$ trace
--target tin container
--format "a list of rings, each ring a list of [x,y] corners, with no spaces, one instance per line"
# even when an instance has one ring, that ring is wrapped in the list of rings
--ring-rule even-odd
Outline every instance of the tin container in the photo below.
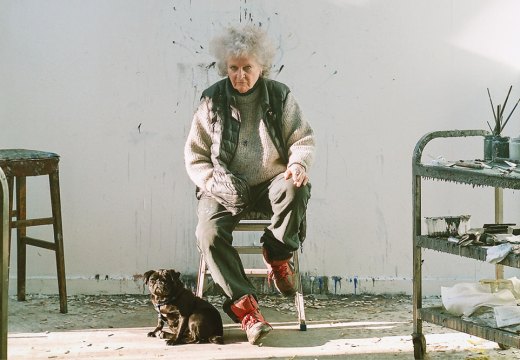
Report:
[[[516,137],[518,138],[514,138],[510,139],[509,146],[509,157],[510,159],[520,161],[520,137]]]
[[[489,135],[484,136],[484,160],[493,160],[498,157],[499,158],[509,158],[509,148],[510,138],[505,136]]]
[[[489,161],[492,159],[492,145],[494,136],[492,135],[488,135],[484,136],[484,160]]]
[[[427,228],[427,232],[429,236],[438,236],[442,237],[449,236],[461,236],[467,233],[470,228],[470,215],[462,215],[458,216],[452,216],[430,217],[425,217]]]

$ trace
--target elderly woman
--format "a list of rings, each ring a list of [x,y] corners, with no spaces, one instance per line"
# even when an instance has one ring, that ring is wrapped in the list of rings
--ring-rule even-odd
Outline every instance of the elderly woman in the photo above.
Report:
[[[271,222],[261,238],[264,259],[271,279],[282,294],[289,296],[295,293],[291,255],[300,245],[300,230],[310,196],[310,185],[307,173],[313,160],[315,148],[313,131],[304,118],[294,97],[286,85],[268,78],[274,55],[274,47],[261,29],[250,25],[240,28],[229,28],[212,42],[211,49],[216,58],[220,76],[227,76],[203,91],[200,104],[195,113],[185,147],[185,163],[188,175],[197,187],[198,209],[197,242],[214,280],[223,290],[228,298],[223,308],[235,322],[241,322],[250,343],[255,344],[270,331],[271,327],[260,313],[255,288],[247,277],[237,251],[232,245],[232,232],[244,213],[251,210],[272,212]]]

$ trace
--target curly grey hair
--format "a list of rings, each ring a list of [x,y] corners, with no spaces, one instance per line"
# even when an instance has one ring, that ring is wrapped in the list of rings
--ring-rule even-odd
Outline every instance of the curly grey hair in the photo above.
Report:
[[[267,35],[267,33],[258,27],[251,25],[246,25],[242,27],[229,27],[220,35],[215,37],[210,43],[210,52],[215,56],[219,75],[223,76],[227,76],[227,60],[230,56],[237,57],[254,57],[262,68],[262,76],[268,77],[272,67],[273,60],[275,53],[275,47]]]

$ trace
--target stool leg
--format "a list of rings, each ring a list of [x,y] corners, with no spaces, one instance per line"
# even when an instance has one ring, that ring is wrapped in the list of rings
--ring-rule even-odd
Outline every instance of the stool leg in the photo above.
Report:
[[[293,252],[293,261],[295,273],[296,281],[297,282],[296,287],[295,301],[295,305],[298,315],[298,320],[301,332],[307,330],[305,314],[304,301],[302,287],[301,277],[299,269],[299,265],[298,250]]]
[[[18,225],[16,229],[17,237],[17,297],[18,301],[25,301],[26,297],[26,245],[25,241],[26,233],[26,226],[22,225]],[[16,220],[26,220],[26,177],[22,176],[16,176]]]
[[[203,296],[204,289],[206,284],[205,285],[206,280],[205,278],[206,268],[206,264],[204,258],[204,257],[201,252],[200,257],[200,259],[198,273],[197,281],[196,296],[201,297]]]
[[[60,303],[60,313],[67,313],[67,295],[66,288],[65,265],[64,259],[63,238],[60,195],[59,178],[58,170],[56,172],[49,174],[49,180],[51,200],[52,212],[54,222],[53,226],[55,246],[57,272]]]
[[[8,222],[9,222],[8,235],[8,268],[8,274],[9,274],[11,246],[11,240],[12,236],[11,234],[13,225],[12,224],[12,219],[15,215],[13,212],[13,202],[14,182],[14,178],[12,177],[8,177],[7,180],[8,183],[9,197]]]
[[[0,249],[0,290],[0,359],[7,359],[8,333],[8,297],[9,281],[8,274],[9,252],[10,215],[10,212],[8,183],[5,178],[3,170],[0,167],[0,242],[1,240]]]

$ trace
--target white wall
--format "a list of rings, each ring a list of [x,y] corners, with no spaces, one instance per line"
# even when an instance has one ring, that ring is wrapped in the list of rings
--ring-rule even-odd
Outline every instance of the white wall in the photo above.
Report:
[[[69,292],[130,292],[142,289],[138,275],[151,268],[172,267],[193,275],[199,262],[193,233],[196,224],[194,188],[184,171],[182,148],[200,92],[218,78],[207,50],[209,39],[225,25],[251,21],[266,28],[279,46],[274,77],[291,87],[314,128],[318,139],[317,162],[312,170],[313,196],[308,210],[309,232],[302,259],[302,268],[311,274],[342,277],[342,292],[353,292],[353,277],[358,277],[362,291],[410,291],[412,271],[411,158],[416,141],[428,131],[448,129],[485,129],[492,116],[485,88],[489,87],[498,103],[513,84],[512,100],[520,98],[520,50],[518,43],[520,3],[514,1],[450,0],[430,1],[404,0],[253,1],[127,1],[42,1],[4,0],[0,2],[0,148],[31,148],[59,152],[60,162],[66,264]],[[424,186],[423,216],[471,213],[474,226],[493,221],[493,190],[427,182]],[[448,255],[425,252],[425,286],[435,294],[443,281],[473,280],[491,276],[493,267]],[[29,292],[44,291],[56,292],[54,259],[47,250],[29,250]],[[457,159],[482,157],[482,141],[453,140],[449,143],[437,142],[426,149],[424,159],[442,155]],[[44,214],[48,203],[45,180],[31,179],[29,196],[34,214]],[[518,192],[506,191],[505,221],[520,222]],[[505,135],[520,135],[520,110],[506,127]],[[48,230],[32,230],[39,235]]]

